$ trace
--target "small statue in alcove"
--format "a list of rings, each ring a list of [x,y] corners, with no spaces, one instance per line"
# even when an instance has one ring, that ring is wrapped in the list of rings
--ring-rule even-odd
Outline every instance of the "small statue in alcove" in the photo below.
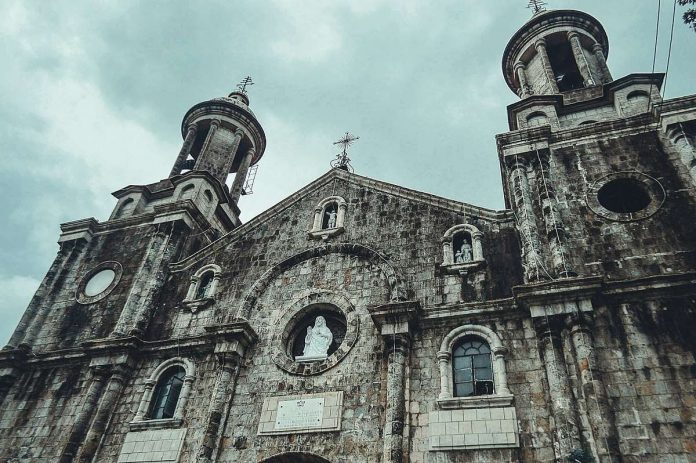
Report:
[[[328,216],[327,227],[329,229],[331,229],[336,228],[337,214],[336,210],[335,209],[331,209],[326,211],[326,215]]]
[[[333,340],[333,334],[326,325],[325,317],[319,315],[315,320],[314,326],[308,326],[305,338],[305,347],[302,356],[295,357],[297,361],[308,361],[325,359],[328,355],[328,350]]]
[[[470,245],[468,241],[464,241],[461,246],[459,250],[456,251],[455,256],[455,263],[465,263],[473,261],[473,252],[471,244]]]

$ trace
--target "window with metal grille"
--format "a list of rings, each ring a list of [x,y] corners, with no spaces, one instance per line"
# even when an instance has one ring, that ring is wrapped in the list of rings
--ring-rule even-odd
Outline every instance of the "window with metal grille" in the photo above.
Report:
[[[157,382],[152,398],[149,416],[152,419],[166,419],[174,417],[175,412],[185,375],[185,371],[183,367],[179,366],[175,366],[165,371]]]
[[[466,337],[455,346],[453,352],[453,364],[454,392],[454,397],[462,397],[486,395],[494,393],[494,388],[491,355],[491,350],[487,343],[477,338]]]

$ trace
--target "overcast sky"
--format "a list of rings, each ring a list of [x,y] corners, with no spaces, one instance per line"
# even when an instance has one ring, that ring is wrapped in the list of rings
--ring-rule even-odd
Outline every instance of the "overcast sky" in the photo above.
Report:
[[[517,100],[501,77],[501,56],[508,39],[531,15],[524,0],[472,1],[369,0],[131,1],[24,1],[1,0],[0,31],[0,187],[4,198],[0,205],[0,343],[7,340],[55,255],[60,223],[88,217],[106,220],[116,201],[109,193],[129,184],[150,183],[166,177],[181,145],[180,122],[187,109],[200,101],[227,94],[247,74],[257,83],[249,90],[251,105],[267,134],[268,146],[259,168],[254,194],[240,200],[244,222],[327,171],[337,149],[331,144],[347,130],[361,136],[350,152],[356,173],[488,208],[501,209],[503,205],[494,136],[506,130],[506,106]],[[615,78],[634,72],[651,71],[657,2],[650,0],[549,0],[551,7],[581,9],[600,19],[607,31],[611,49],[608,62]],[[694,93],[696,34],[681,23],[678,14],[667,89],[667,98]],[[664,0],[656,71],[665,69],[672,4]]]

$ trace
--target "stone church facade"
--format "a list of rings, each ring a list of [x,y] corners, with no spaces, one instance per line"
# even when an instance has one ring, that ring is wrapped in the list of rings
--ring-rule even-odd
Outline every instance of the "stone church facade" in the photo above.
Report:
[[[411,462],[689,462],[696,453],[696,365],[694,361],[696,317],[696,96],[661,100],[662,74],[633,74],[614,80],[606,63],[609,40],[597,19],[576,10],[539,12],[512,37],[503,55],[503,75],[521,99],[507,108],[510,131],[496,137],[507,209],[489,210],[334,169],[242,225],[237,204],[248,172],[264,155],[265,135],[243,92],[197,104],[186,113],[182,125],[183,145],[169,177],[148,185],[128,186],[114,193],[118,201],[109,220],[86,219],[62,224],[59,252],[6,347],[0,353],[0,460],[11,462]],[[224,184],[229,174],[236,175],[229,190]]]

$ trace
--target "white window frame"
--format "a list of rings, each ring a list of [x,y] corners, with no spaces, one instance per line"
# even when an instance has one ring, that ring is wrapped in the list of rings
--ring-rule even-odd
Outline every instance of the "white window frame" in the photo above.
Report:
[[[490,329],[484,326],[468,324],[458,327],[449,332],[442,341],[440,350],[437,354],[441,381],[440,393],[438,397],[437,402],[439,408],[475,408],[496,406],[509,406],[514,398],[507,386],[507,377],[505,365],[505,357],[507,350],[503,345],[498,335]],[[494,393],[489,395],[462,397],[453,396],[452,354],[455,345],[464,337],[477,337],[487,342],[491,350],[494,388]]]
[[[145,388],[137,411],[134,420],[129,423],[131,430],[137,430],[149,428],[171,428],[181,426],[189,397],[192,389],[192,385],[195,378],[195,366],[192,361],[186,358],[175,357],[162,362],[151,374],[145,382]],[[179,395],[174,415],[172,418],[160,419],[149,419],[147,416],[151,403],[154,389],[161,376],[170,368],[174,366],[180,366],[184,368],[185,372],[184,382]]]
[[[222,270],[221,267],[215,264],[208,264],[198,269],[191,278],[185,299],[182,301],[183,305],[193,312],[195,312],[210,305],[214,302]],[[196,299],[196,294],[203,275],[211,270],[213,273],[213,280],[208,294],[204,298]]]

